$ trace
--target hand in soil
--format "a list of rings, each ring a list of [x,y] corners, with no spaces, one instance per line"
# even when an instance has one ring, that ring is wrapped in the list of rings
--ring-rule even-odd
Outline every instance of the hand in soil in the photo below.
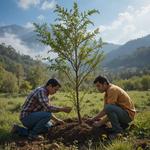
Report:
[[[91,118],[89,118],[84,122],[89,123],[93,123],[93,119]]]
[[[57,123],[61,125],[62,125],[66,123],[62,120],[58,120]]]
[[[94,127],[100,127],[102,125],[101,122],[102,121],[95,121],[93,124]]]

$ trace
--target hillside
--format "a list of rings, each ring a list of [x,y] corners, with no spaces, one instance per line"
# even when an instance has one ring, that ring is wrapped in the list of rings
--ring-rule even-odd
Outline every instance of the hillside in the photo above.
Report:
[[[119,48],[121,45],[110,43],[104,43],[103,47],[102,48],[102,52],[103,50],[105,54],[107,54]]]
[[[107,66],[109,68],[135,68],[133,67],[137,68],[141,68],[141,69],[150,67],[150,47],[141,47],[143,48],[139,48],[132,53],[132,54],[124,56],[125,57],[120,57],[113,60],[108,63]]]
[[[137,51],[135,50],[141,47],[150,47],[150,35],[146,35],[148,36],[143,37],[133,40],[129,41],[115,50],[114,50],[107,54],[106,58],[103,62],[103,66],[107,67],[110,63],[111,65],[112,60],[114,60],[114,62],[116,58],[117,59],[121,57],[126,57],[126,56],[131,54],[135,52],[133,51]]]
[[[110,68],[112,70],[120,69],[125,68],[123,69],[136,68],[149,68],[149,61],[146,56],[149,56],[149,51],[146,50],[146,47],[150,47],[150,35],[148,35],[144,37],[129,41],[123,45],[119,45],[111,43],[106,42],[103,46],[101,50],[103,51],[106,56],[102,64],[103,67],[108,69],[109,72]],[[4,36],[7,33],[11,34],[15,34],[23,43],[26,47],[30,47],[31,50],[28,55],[32,54],[30,52],[35,52],[33,53],[37,55],[39,51],[43,56],[43,52],[44,46],[40,44],[40,42],[36,39],[37,37],[33,30],[29,29],[16,25],[10,25],[8,26],[0,27],[0,38]],[[5,52],[4,48],[1,44],[0,61],[5,67],[8,71],[12,71],[16,63],[20,63],[23,64],[23,68],[25,69],[25,73],[34,63],[36,63],[30,56],[17,54],[18,50],[21,54],[24,54],[23,53],[22,49],[17,49],[16,48],[17,52],[11,47],[15,48],[12,42],[11,46],[13,47],[8,46],[7,47],[8,51],[12,50],[10,51],[12,52]],[[141,48],[142,47],[143,47],[143,51],[141,51],[137,52],[137,49]],[[5,44],[9,45],[9,43],[6,39]]]
[[[23,55],[16,52],[16,51],[13,47],[9,46],[7,46],[4,44],[0,44],[0,94],[1,92],[8,93],[12,93],[16,92],[24,93],[28,92],[31,88],[35,88],[35,87],[43,85],[43,83],[45,83],[52,74],[51,73],[48,69],[47,66],[47,64],[45,64],[38,60],[34,60],[34,59],[27,55]]]
[[[0,44],[0,63],[3,67],[3,68],[9,72],[14,72],[15,68],[17,64],[21,64],[23,67],[25,71],[25,72],[29,72],[28,71],[31,67],[37,63],[37,61],[33,60],[30,56],[26,55],[22,55],[16,52],[16,51],[13,47],[9,46],[7,46],[4,44]]]

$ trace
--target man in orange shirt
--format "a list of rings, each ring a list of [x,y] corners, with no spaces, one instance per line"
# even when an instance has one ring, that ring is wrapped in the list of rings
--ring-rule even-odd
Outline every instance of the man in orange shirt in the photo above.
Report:
[[[90,119],[90,121],[94,122],[95,127],[96,126],[100,126],[101,124],[101,119],[102,117],[107,116],[107,117],[111,123],[112,126],[111,131],[113,135],[117,135],[118,133],[122,133],[123,129],[127,128],[129,123],[134,119],[135,113],[135,108],[131,99],[127,93],[124,90],[117,86],[110,83],[109,82],[106,77],[98,76],[94,81],[94,83],[99,92],[104,93],[105,91],[104,102],[104,106],[103,110],[99,112],[96,116]],[[96,121],[99,120],[100,120],[100,121]]]

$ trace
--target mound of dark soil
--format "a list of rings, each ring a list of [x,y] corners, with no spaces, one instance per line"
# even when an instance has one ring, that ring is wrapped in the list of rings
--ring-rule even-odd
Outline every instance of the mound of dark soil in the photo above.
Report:
[[[86,119],[83,119],[82,125],[81,123],[80,125],[76,119],[68,119],[63,121],[65,121],[65,124],[61,125],[57,124],[52,127],[48,134],[48,137],[50,141],[57,140],[61,141],[63,143],[68,144],[72,143],[71,144],[75,141],[78,141],[79,143],[83,143],[88,140],[92,140],[95,141],[102,138],[102,135],[106,134],[106,135],[108,134],[106,128],[106,126],[98,127],[94,127],[89,123],[86,122]]]

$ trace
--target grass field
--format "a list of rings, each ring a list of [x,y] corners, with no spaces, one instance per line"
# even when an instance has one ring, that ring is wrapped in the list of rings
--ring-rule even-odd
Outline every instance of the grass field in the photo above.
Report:
[[[25,99],[25,97],[12,96],[8,96],[4,94],[1,94],[0,97],[0,140],[1,142],[5,142],[11,140],[10,131],[10,129],[13,123],[17,123],[20,124],[19,118],[19,114],[21,107],[21,106]],[[148,138],[149,140],[150,134],[150,92],[148,91],[129,91],[128,93],[134,102],[135,105],[138,112],[134,121],[134,124],[137,126],[135,130],[133,130],[132,136],[136,138]],[[84,98],[82,102],[82,116],[92,116],[96,114],[103,106],[103,94],[97,93],[88,93]],[[67,94],[67,93],[64,93],[60,92],[53,96],[52,105],[65,106],[72,106],[72,102],[68,99]],[[61,119],[76,117],[76,114],[74,110],[69,114],[59,113],[55,116],[62,118]],[[113,147],[113,143],[112,145],[109,147]],[[130,142],[131,146],[132,148],[132,142],[131,144]]]

